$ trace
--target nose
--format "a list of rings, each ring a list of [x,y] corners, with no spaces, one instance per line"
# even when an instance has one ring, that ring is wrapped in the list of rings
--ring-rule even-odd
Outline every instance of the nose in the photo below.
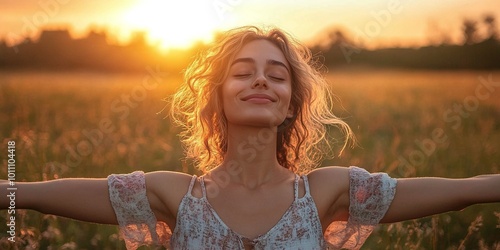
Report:
[[[266,90],[268,86],[267,84],[267,80],[262,76],[258,76],[255,80],[252,85],[252,88],[266,88]]]

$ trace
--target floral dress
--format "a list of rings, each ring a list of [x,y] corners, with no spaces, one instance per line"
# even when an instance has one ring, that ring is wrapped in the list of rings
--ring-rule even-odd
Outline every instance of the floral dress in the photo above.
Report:
[[[150,207],[146,194],[146,189],[144,173],[139,171],[130,174],[110,175],[108,181],[110,198],[120,227],[120,231],[128,249],[135,249],[142,245],[161,245],[169,249],[244,249],[249,247],[253,249],[359,249],[385,214],[395,195],[396,179],[390,178],[386,173],[377,173],[371,174],[362,168],[349,167],[350,183],[350,198],[349,217],[347,221],[338,221],[331,223],[323,233],[317,209],[310,193],[307,176],[296,176],[294,184],[294,201],[276,225],[264,234],[252,239],[245,238],[232,230],[224,223],[209,203],[203,177],[193,176],[188,189],[179,206],[176,225],[173,231],[163,222],[157,221]],[[200,181],[203,197],[196,197],[192,195],[192,189],[196,181]],[[298,197],[298,184],[301,177],[305,187],[305,196]]]

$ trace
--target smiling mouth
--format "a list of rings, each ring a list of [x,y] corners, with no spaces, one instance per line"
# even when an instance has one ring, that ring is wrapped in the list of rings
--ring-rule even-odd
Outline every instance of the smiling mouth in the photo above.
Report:
[[[276,101],[271,97],[267,95],[263,94],[252,94],[254,95],[249,95],[242,98],[241,100],[243,101],[247,101],[253,103],[262,104],[274,102]]]
[[[271,103],[273,102],[269,99],[265,98],[249,98],[251,99],[247,99],[246,102],[248,102],[256,104],[264,104]]]

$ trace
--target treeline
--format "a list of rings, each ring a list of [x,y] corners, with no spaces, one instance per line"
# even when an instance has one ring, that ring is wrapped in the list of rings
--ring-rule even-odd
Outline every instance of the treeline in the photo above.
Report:
[[[143,71],[147,67],[157,66],[166,71],[179,71],[187,65],[187,61],[194,50],[178,51],[173,51],[167,54],[163,54],[155,47],[147,44],[144,33],[137,33],[127,45],[115,45],[108,42],[107,34],[103,32],[90,31],[86,37],[79,39],[73,39],[68,30],[43,30],[37,40],[27,39],[13,46],[7,46],[5,42],[0,42],[0,69],[12,70],[17,69],[48,70],[81,70],[118,71],[122,72]]]
[[[324,59],[324,63],[330,66],[359,66],[405,68],[444,69],[500,69],[500,43],[497,32],[495,17],[491,15],[485,15],[481,22],[468,19],[464,20],[461,27],[462,35],[462,44],[451,44],[446,33],[440,44],[421,47],[419,48],[386,48],[374,50],[370,50],[365,48],[359,43],[354,42],[343,32],[339,29],[330,29],[324,32],[322,44],[318,45],[312,46],[312,51],[316,54],[320,54]],[[484,25],[487,33],[482,35],[478,33],[479,25]]]
[[[43,30],[37,40],[27,39],[13,46],[8,46],[4,41],[0,42],[0,70],[26,69],[45,70],[68,70],[77,69],[126,72],[133,71],[143,71],[147,67],[156,66],[166,71],[179,72],[184,69],[195,54],[206,46],[200,43],[190,49],[173,51],[162,53],[155,47],[147,44],[144,33],[137,33],[127,45],[114,45],[108,43],[107,33],[103,32],[90,31],[86,37],[79,39],[73,39],[68,30]],[[327,66],[342,67],[358,66],[404,68],[447,69],[500,69],[500,45],[493,16],[487,15],[483,20],[482,25],[486,25],[487,34],[482,36],[478,34],[478,22],[465,19],[462,25],[463,40],[462,44],[451,44],[445,40],[441,44],[416,48],[385,48],[373,50],[366,49],[362,44],[354,42],[340,30],[332,28],[322,32],[321,45],[312,45],[311,49],[315,55],[320,55]]]
[[[361,66],[380,67],[403,68],[442,69],[500,69],[500,42],[495,39],[489,39],[478,43],[462,45],[449,45],[429,46],[418,48],[389,48],[374,50],[367,50],[349,43],[341,42],[337,43],[326,49],[315,47],[312,48],[313,52],[321,54],[324,58],[324,64],[331,66]]]

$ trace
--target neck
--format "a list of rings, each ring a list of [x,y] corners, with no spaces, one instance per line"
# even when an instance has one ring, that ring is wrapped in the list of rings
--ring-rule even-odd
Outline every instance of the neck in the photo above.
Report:
[[[220,168],[227,171],[230,175],[231,180],[247,186],[256,186],[267,182],[279,175],[289,171],[279,165],[276,154],[277,136],[276,128],[250,127],[242,127],[230,126],[228,129],[228,149],[223,162]]]

